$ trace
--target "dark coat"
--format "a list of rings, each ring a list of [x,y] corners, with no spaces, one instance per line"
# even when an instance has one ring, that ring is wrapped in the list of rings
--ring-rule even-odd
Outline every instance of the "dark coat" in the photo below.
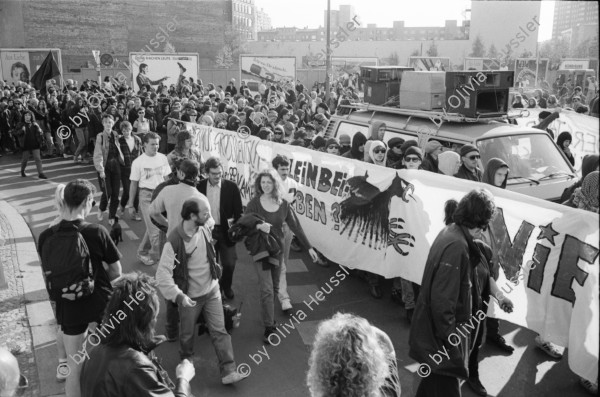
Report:
[[[132,396],[169,397],[167,396],[183,397],[192,395],[189,383],[182,378],[177,379],[175,391],[170,390],[162,372],[151,359],[153,352],[146,354],[142,351],[136,350],[126,345],[115,347],[105,344],[101,344],[90,349],[89,358],[82,363],[81,383],[82,397],[109,397]]]
[[[457,173],[453,176],[462,179],[474,181],[478,182],[482,182],[483,176],[482,172],[480,169],[476,168],[475,170],[475,174],[474,174],[466,168],[464,164],[462,164],[459,169]]]
[[[241,217],[232,227],[229,232],[229,237],[235,241],[241,241],[245,236],[245,245],[250,254],[255,262],[265,262],[273,265],[280,266],[279,256],[281,248],[276,237],[271,234],[267,234],[256,229],[257,225],[263,223],[264,219],[258,214],[254,213],[248,213]]]
[[[470,346],[470,338],[463,338],[459,332],[463,324],[471,321],[475,325],[473,298],[475,302],[475,308],[481,307],[481,292],[474,274],[474,269],[480,261],[479,250],[465,227],[451,224],[440,232],[431,246],[426,263],[420,291],[412,320],[409,341],[409,355],[418,362],[429,364],[433,373],[462,378],[468,378],[468,361]],[[449,342],[455,340],[453,334],[460,338],[460,344]],[[437,363],[431,357],[442,357]],[[439,353],[447,352],[449,359]]]
[[[226,246],[233,246],[236,244],[228,237],[229,225],[228,219],[233,219],[232,224],[237,222],[243,212],[241,196],[239,189],[236,183],[222,178],[221,183],[220,206],[220,226],[226,236]],[[197,188],[199,192],[206,196],[207,194],[207,190],[208,178],[198,183]]]
[[[428,153],[427,152],[424,156],[421,166],[421,169],[432,172],[437,173],[439,173],[444,174],[439,170],[438,161],[438,160],[434,158]]]
[[[23,123],[15,130],[15,134],[18,140],[20,145],[23,149],[28,150],[40,149],[43,145],[44,138],[42,130],[37,123],[33,122],[28,124]],[[26,143],[32,143],[32,145],[26,145]]]

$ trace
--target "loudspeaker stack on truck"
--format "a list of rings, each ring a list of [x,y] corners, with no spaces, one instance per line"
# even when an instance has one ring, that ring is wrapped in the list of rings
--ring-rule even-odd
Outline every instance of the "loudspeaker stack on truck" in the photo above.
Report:
[[[366,66],[361,68],[361,76],[364,82],[365,102],[374,105],[383,105],[411,110],[456,113],[469,118],[500,117],[507,114],[508,108],[509,90],[514,84],[514,71],[414,71],[413,67],[395,66]]]

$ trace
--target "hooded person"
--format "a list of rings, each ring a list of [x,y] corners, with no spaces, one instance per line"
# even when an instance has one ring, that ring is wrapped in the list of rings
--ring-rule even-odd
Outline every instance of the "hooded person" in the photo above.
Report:
[[[385,167],[386,165],[386,156],[387,148],[384,142],[377,140],[373,140],[375,141],[371,141],[371,144],[369,148],[369,162],[377,165]]]
[[[505,189],[507,184],[509,168],[507,163],[501,159],[497,158],[492,158],[487,162],[483,176],[482,182],[486,183],[493,186],[498,187]]]
[[[402,154],[401,148],[405,141],[403,138],[398,137],[394,137],[388,141],[388,145],[389,149],[388,148],[386,163],[387,161],[387,167],[397,169],[401,167],[403,155]]]
[[[242,124],[242,123],[239,117],[235,115],[231,115],[228,120],[227,126],[227,130],[233,131],[237,131],[240,127]]]
[[[351,149],[344,154],[343,157],[357,160],[364,161],[364,150],[367,139],[361,132],[356,132],[352,138],[352,142]]]
[[[460,158],[459,154],[451,150],[440,153],[438,156],[438,168],[440,172],[444,174],[449,176],[453,176],[458,170],[460,163]]]
[[[380,121],[373,121],[373,122],[370,127],[369,132],[369,140],[376,140],[383,141],[384,135],[385,135],[386,127],[387,127],[385,123]]]
[[[584,179],[581,186],[575,190],[570,200],[564,203],[566,205],[575,208],[581,209],[599,214],[599,183],[600,171],[592,171]]]
[[[569,148],[569,147],[572,142],[572,136],[568,131],[564,131],[559,134],[556,142],[561,151],[564,153],[571,165],[575,165],[575,160],[573,155]]]
[[[599,169],[600,156],[596,154],[591,155],[586,155],[582,160],[582,165],[581,170],[582,174],[581,178],[575,183],[571,186],[565,189],[561,196],[560,202],[564,202],[570,199],[572,195],[577,188],[581,187],[583,181],[588,174]]]
[[[421,169],[436,173],[441,173],[439,169],[438,162],[438,157],[442,150],[443,145],[439,142],[435,140],[429,140],[425,145],[423,149],[424,155],[423,161],[421,165]]]

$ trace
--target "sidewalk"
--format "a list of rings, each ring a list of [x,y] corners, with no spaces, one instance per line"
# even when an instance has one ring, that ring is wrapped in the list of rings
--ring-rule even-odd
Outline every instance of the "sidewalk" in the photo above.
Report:
[[[64,384],[58,383],[55,378],[57,355],[55,340],[55,320],[45,287],[34,240],[31,231],[21,215],[5,201],[0,201],[0,341],[0,345],[6,347],[17,357],[21,371],[29,381],[29,386],[23,396],[61,396],[64,392]]]

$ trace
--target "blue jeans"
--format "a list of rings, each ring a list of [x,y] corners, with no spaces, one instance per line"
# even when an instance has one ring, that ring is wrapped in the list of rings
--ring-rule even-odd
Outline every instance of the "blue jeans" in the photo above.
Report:
[[[273,326],[275,322],[274,313],[274,297],[278,295],[281,266],[275,266],[271,265],[269,270],[263,270],[263,266],[262,262],[253,262],[259,278],[261,311],[261,316],[265,327],[269,327]],[[280,257],[280,264],[282,262]]]
[[[194,354],[194,341],[197,319],[202,312],[209,331],[212,343],[218,358],[221,376],[224,377],[236,371],[236,366],[231,342],[231,338],[225,328],[223,308],[219,286],[217,283],[208,294],[193,299],[197,304],[193,307],[185,307],[179,304],[180,326],[180,355],[182,360],[188,358],[191,360]]]

